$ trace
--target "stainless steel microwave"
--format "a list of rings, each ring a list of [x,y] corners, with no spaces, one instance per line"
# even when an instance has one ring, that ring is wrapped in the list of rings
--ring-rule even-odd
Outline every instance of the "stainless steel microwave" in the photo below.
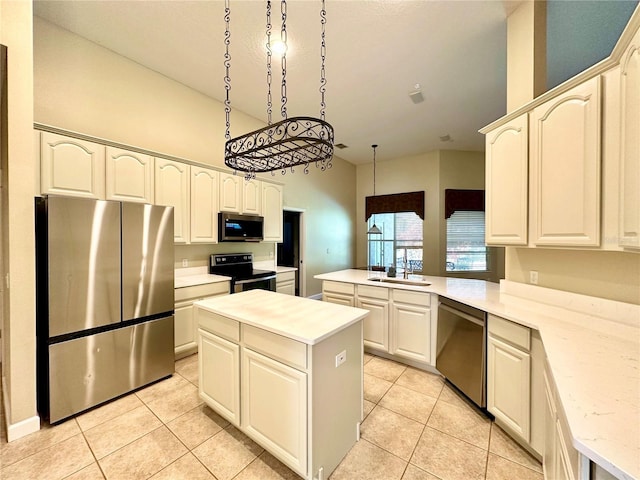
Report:
[[[251,215],[247,215],[225,212],[220,212],[218,226],[220,242],[258,242],[263,240],[263,224],[264,218],[261,216]]]

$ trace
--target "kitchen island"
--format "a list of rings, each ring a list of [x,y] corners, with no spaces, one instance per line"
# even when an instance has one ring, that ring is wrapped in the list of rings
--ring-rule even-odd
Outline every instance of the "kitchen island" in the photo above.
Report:
[[[420,277],[422,285],[387,282],[386,273],[349,269],[315,276],[322,281],[353,285],[356,299],[360,285],[366,288],[377,287],[433,294],[461,302],[507,320],[538,331],[542,340],[550,382],[555,384],[559,409],[565,414],[569,429],[568,440],[581,455],[581,472],[588,475],[588,468],[601,468],[618,479],[640,479],[640,306],[503,280],[498,284],[477,280],[430,276]],[[595,464],[589,467],[588,460]]]
[[[368,314],[367,310],[348,307],[262,290],[251,290],[236,294],[197,302],[194,305],[198,328],[199,366],[199,394],[205,403],[258,443],[294,471],[308,480],[325,480],[359,438],[359,428],[363,415],[363,368],[362,321]]]

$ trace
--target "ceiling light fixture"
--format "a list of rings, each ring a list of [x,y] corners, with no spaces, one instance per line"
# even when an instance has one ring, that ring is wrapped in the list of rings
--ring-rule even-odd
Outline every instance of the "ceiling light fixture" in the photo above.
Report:
[[[320,110],[320,118],[304,116],[287,118],[286,67],[287,36],[286,29],[287,8],[286,0],[281,0],[281,40],[284,45],[284,49],[281,55],[282,74],[281,91],[281,113],[283,120],[272,124],[271,67],[272,48],[271,43],[271,1],[267,0],[266,20],[267,42],[267,108],[268,126],[232,139],[230,133],[230,118],[231,106],[229,96],[231,88],[230,71],[230,15],[229,0],[225,0],[225,53],[224,57],[225,73],[224,80],[226,93],[225,106],[226,123],[225,164],[235,170],[245,172],[245,179],[254,178],[257,172],[272,172],[279,169],[284,176],[288,167],[293,172],[295,166],[304,165],[304,174],[308,173],[309,163],[313,162],[323,171],[330,168],[334,149],[334,131],[332,126],[325,121],[325,93],[326,89],[325,60],[326,53],[325,34],[326,17],[325,0],[321,0],[321,49],[320,90],[321,95]]]
[[[376,148],[379,146],[376,144],[372,145],[373,151],[373,195],[375,198],[376,171]],[[373,223],[372,227],[367,231],[367,234],[383,234],[380,228],[376,226],[375,221],[375,215],[374,213]]]

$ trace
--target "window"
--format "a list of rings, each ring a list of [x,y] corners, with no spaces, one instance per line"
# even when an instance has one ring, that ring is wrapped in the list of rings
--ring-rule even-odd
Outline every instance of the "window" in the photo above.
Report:
[[[423,221],[415,212],[399,212],[395,213],[383,213],[372,215],[368,221],[368,229],[375,223],[382,231],[382,235],[368,235],[368,266],[390,267],[393,263],[397,268],[404,268],[404,258],[406,257],[411,270],[421,272],[423,268]]]
[[[461,271],[487,271],[489,263],[488,258],[488,251],[485,241],[485,213],[481,211],[474,211],[456,210],[447,220],[447,239],[446,262],[446,271],[450,272]]]

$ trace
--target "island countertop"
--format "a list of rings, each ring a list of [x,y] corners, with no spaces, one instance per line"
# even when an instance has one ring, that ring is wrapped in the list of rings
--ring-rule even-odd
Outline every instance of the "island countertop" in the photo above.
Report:
[[[260,328],[309,345],[314,345],[364,318],[369,314],[368,310],[345,306],[263,290],[256,289],[230,295],[203,300],[194,303],[195,306],[231,319]]]

